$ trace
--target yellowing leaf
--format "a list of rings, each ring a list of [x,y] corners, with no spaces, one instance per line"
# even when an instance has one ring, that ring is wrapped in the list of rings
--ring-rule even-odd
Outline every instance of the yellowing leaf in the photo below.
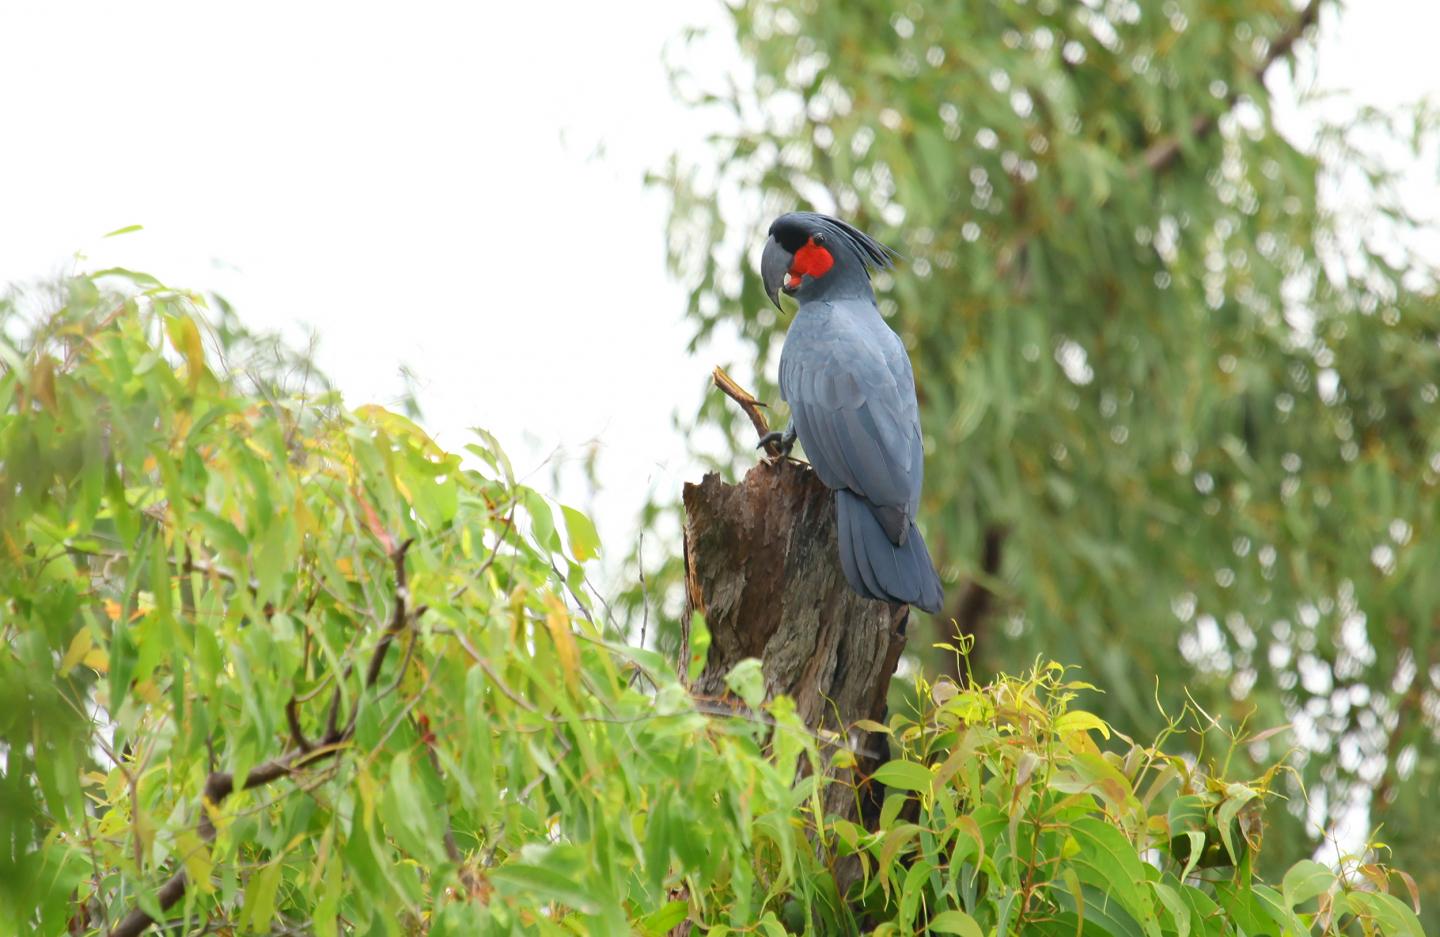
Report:
[[[183,356],[186,362],[186,379],[188,391],[194,392],[205,369],[204,352],[203,345],[199,330],[194,319],[188,316],[173,316],[166,322],[167,333],[175,350]]]
[[[110,599],[106,599],[103,604],[106,615],[113,622],[119,620],[123,613],[122,605],[114,600]]]
[[[42,355],[36,363],[31,375],[30,389],[33,396],[40,400],[48,410],[54,413],[58,408],[55,390],[55,362],[49,355]]]
[[[314,514],[310,509],[302,493],[297,492],[293,507],[293,514],[299,533],[303,535],[316,531],[319,526]]]
[[[689,657],[687,664],[687,682],[692,684],[700,677],[707,663],[711,637],[702,612],[697,609],[692,615],[688,637]]]
[[[893,829],[886,835],[882,845],[879,862],[883,885],[891,878],[891,869],[895,858],[902,848],[908,845],[909,841],[915,838],[920,831],[920,827],[912,823],[903,823]]]
[[[361,771],[356,774],[356,785],[359,791],[367,825],[371,822],[374,814],[377,791],[375,780],[368,772]]]
[[[211,881],[213,862],[209,846],[192,830],[182,830],[176,834],[175,842],[177,854],[184,866],[190,882],[202,892],[209,893],[214,892],[214,885]]]
[[[593,523],[586,515],[570,507],[561,505],[561,510],[565,521],[572,553],[578,561],[585,562],[597,555],[599,551],[599,538]]]
[[[109,667],[109,661],[108,652],[103,648],[95,647],[88,651],[83,658],[83,663],[99,673],[108,673]]]
[[[73,637],[61,662],[60,671],[62,676],[66,675],[83,659],[93,646],[93,636],[88,627],[84,627]]]
[[[1110,729],[1108,724],[1090,712],[1074,710],[1062,714],[1055,722],[1055,729],[1057,733],[1068,734],[1072,732],[1094,730],[1099,731],[1105,739],[1110,739]]]
[[[545,602],[547,609],[545,623],[556,646],[557,654],[568,681],[573,685],[579,678],[579,652],[570,626],[568,612],[562,602],[552,594],[545,594]]]

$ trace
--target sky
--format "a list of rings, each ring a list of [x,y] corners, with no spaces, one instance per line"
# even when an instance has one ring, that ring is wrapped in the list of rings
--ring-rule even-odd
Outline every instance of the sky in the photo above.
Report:
[[[0,124],[8,133],[0,158],[0,283],[31,281],[57,272],[121,265],[150,272],[172,286],[221,291],[252,326],[320,336],[319,362],[353,404],[396,401],[404,390],[400,367],[414,371],[425,425],[448,448],[459,448],[477,424],[495,432],[532,484],[549,491],[552,464],[566,465],[557,495],[595,512],[611,558],[627,553],[647,491],[677,496],[681,482],[699,477],[671,415],[693,413],[719,352],[688,357],[684,290],[667,272],[664,250],[667,195],[643,181],[675,152],[701,161],[716,118],[685,108],[672,97],[663,61],[687,26],[711,30],[701,68],[717,75],[740,66],[720,0],[631,0],[622,6],[567,0],[540,6],[514,3],[24,2],[0,8]],[[1324,105],[1336,114],[1359,103],[1390,107],[1440,92],[1432,38],[1440,33],[1440,4],[1430,0],[1368,0],[1325,15],[1316,83],[1353,93]],[[1440,220],[1436,162],[1432,155],[1408,174],[1416,209]],[[1282,119],[1299,140],[1312,131],[1310,112],[1287,108]],[[593,497],[577,466],[594,447],[599,489]],[[136,223],[145,230],[108,240],[103,233]]]

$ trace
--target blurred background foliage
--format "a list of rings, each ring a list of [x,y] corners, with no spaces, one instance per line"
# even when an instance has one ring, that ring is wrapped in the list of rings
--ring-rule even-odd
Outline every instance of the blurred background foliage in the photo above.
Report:
[[[681,68],[678,85],[698,106],[728,109],[737,131],[716,138],[711,162],[673,165],[672,263],[690,285],[694,349],[738,333],[740,360],[715,362],[750,378],[785,420],[774,381],[787,320],[764,299],[754,260],[771,217],[800,206],[838,213],[896,247],[906,259],[877,283],[882,309],[914,359],[928,457],[921,523],[947,583],[949,606],[934,624],[941,640],[956,626],[975,639],[974,665],[983,673],[1020,670],[1039,655],[1078,664],[1107,690],[1098,712],[1144,736],[1157,729],[1156,695],[1172,710],[1187,692],[1202,709],[1263,728],[1291,727],[1243,750],[1256,767],[1292,749],[1296,773],[1278,782],[1289,801],[1268,816],[1275,857],[1331,856],[1362,843],[1373,828],[1429,895],[1440,894],[1440,851],[1431,808],[1440,792],[1437,508],[1440,473],[1440,312],[1433,269],[1404,249],[1412,220],[1371,140],[1398,141],[1418,155],[1432,128],[1427,116],[1360,113],[1301,147],[1278,130],[1271,89],[1327,3],[1280,0],[946,0],[912,4],[736,1],[733,25],[752,72],[721,88],[699,88]],[[738,473],[755,458],[749,425],[715,393],[693,421],[702,454],[715,468]],[[1325,186],[1341,175],[1363,187],[1362,211],[1327,208]],[[918,638],[910,650],[932,672],[954,664]]]

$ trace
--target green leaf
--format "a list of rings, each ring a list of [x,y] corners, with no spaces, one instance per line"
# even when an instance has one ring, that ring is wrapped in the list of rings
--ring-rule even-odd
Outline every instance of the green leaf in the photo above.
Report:
[[[1233,829],[1238,826],[1236,819],[1239,813],[1245,806],[1258,798],[1258,792],[1243,785],[1231,785],[1227,796],[1216,812],[1216,819],[1222,841],[1233,864],[1238,864],[1248,848],[1248,844],[1242,836],[1239,849],[1234,842]]]
[[[1425,937],[1422,926],[1413,911],[1404,903],[1389,894],[1356,891],[1346,894],[1345,901],[1352,913],[1368,919],[1379,925],[1388,937]]]
[[[443,832],[432,801],[416,783],[408,754],[402,753],[394,758],[390,765],[388,779],[383,791],[382,800],[386,831],[411,855],[433,866],[443,864],[446,860],[443,845]]]
[[[1293,910],[1306,901],[1324,893],[1334,885],[1337,879],[1335,873],[1325,866],[1312,860],[1304,859],[1292,866],[1284,875],[1282,889],[1286,905]]]
[[[601,903],[595,894],[582,883],[574,880],[571,876],[540,866],[516,862],[512,862],[492,870],[488,877],[503,893],[525,899],[559,903],[582,913],[590,914],[599,913]]]
[[[96,279],[113,276],[127,280],[145,289],[160,289],[164,287],[160,281],[151,275],[119,267],[112,267],[92,272],[89,277]],[[122,233],[118,231],[114,233]]]
[[[585,562],[598,555],[600,547],[599,538],[593,523],[587,516],[576,510],[561,504],[561,510],[566,524],[571,552],[579,562]]]
[[[283,867],[277,859],[263,866],[251,876],[245,892],[242,920],[242,927],[250,933],[269,932],[275,911],[275,903],[283,871]]]
[[[1305,924],[1286,903],[1281,893],[1259,882],[1253,882],[1252,889],[1258,904],[1271,920],[1287,934],[1304,934],[1309,930]]]
[[[663,905],[658,909],[643,917],[640,921],[641,928],[648,934],[657,937],[666,934],[686,919],[688,912],[688,905],[686,901],[676,900]]]
[[[1176,934],[1180,937],[1189,937],[1191,930],[1191,912],[1174,887],[1164,882],[1152,880],[1150,883],[1156,895],[1174,922]],[[1187,887],[1180,884],[1181,888]]]
[[[1268,933],[1275,925],[1273,917],[1253,888],[1247,880],[1241,886],[1231,882],[1220,882],[1215,885],[1215,894],[1220,906],[1224,908],[1230,919],[1248,934],[1257,934]]]
[[[1160,937],[1160,928],[1149,893],[1141,890],[1147,879],[1144,865],[1131,842],[1115,827],[1096,817],[1083,817],[1073,823],[1069,831],[1080,849],[1074,860],[1082,882],[1100,889],[1102,895],[1113,896],[1136,920],[1147,937]]]
[[[973,917],[963,911],[952,909],[941,912],[930,919],[928,923],[928,932],[935,933],[961,935],[961,937],[983,937],[983,933],[979,925]]]
[[[904,823],[888,831],[883,840],[879,856],[879,866],[882,876],[888,879],[892,877],[892,871],[895,857],[915,838],[920,831],[919,827],[912,823]]]
[[[699,679],[706,665],[711,638],[702,613],[697,610],[692,614],[688,636],[689,659],[687,665],[687,683],[692,684]]]
[[[726,675],[725,679],[727,687],[738,696],[752,709],[758,709],[764,702],[766,694],[765,680],[761,662],[758,658],[746,658],[737,663]]]
[[[908,925],[914,921],[920,901],[925,892],[927,881],[936,868],[934,864],[924,858],[917,858],[905,873],[898,906],[899,920]]]
[[[880,766],[871,776],[873,780],[891,788],[919,792],[925,794],[930,793],[933,775],[925,765],[901,759],[888,762]]]
[[[1108,937],[1145,937],[1148,932],[1118,903],[1108,899],[1105,893],[1093,885],[1081,884],[1082,904],[1077,904],[1074,894],[1065,889],[1056,889],[1051,892],[1057,905],[1069,914],[1062,915],[1060,923],[1070,933],[1099,934]]]
[[[249,545],[243,534],[230,522],[208,511],[196,509],[190,512],[190,518],[199,524],[211,543],[217,548],[227,554],[226,560],[233,563],[242,562],[248,553]]]
[[[554,515],[551,505],[541,494],[527,487],[519,486],[517,490],[531,519],[531,525],[536,544],[543,550],[555,551],[559,545],[554,524]]]
[[[338,932],[338,922],[343,872],[339,856],[332,852],[326,862],[321,880],[320,895],[316,906],[313,920],[316,932],[321,937],[334,937]]]

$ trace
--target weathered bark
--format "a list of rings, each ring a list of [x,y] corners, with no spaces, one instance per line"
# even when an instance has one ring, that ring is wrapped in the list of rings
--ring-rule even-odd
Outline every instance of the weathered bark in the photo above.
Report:
[[[769,698],[781,693],[794,698],[799,715],[810,728],[847,732],[858,719],[884,721],[887,690],[905,643],[908,608],[862,598],[849,589],[839,565],[833,496],[808,466],[789,460],[757,463],[738,485],[729,484],[713,473],[684,489],[687,602],[682,660],[688,659],[690,611],[702,611],[712,638],[705,667],[690,689],[699,697],[722,698],[726,695],[725,674],[746,657],[760,658]],[[883,743],[852,732],[848,740],[860,755],[857,775],[841,781],[860,782],[885,756]],[[854,819],[857,813],[854,783],[831,784],[826,799],[827,810]]]

